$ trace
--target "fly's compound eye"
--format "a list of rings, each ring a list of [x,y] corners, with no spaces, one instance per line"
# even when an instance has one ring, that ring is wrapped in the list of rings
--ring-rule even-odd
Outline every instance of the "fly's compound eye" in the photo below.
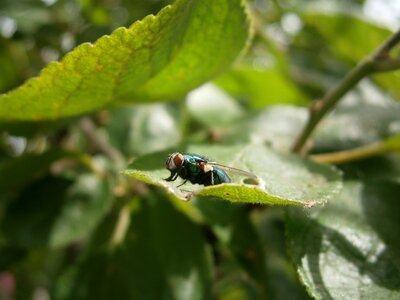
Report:
[[[183,165],[184,159],[184,158],[183,154],[179,152],[175,152],[169,156],[166,162],[166,167],[167,169],[172,171],[175,170]]]

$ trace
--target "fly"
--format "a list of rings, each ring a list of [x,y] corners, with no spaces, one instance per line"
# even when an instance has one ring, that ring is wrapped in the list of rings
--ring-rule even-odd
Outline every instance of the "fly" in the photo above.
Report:
[[[166,167],[172,174],[164,180],[169,181],[174,181],[179,177],[185,181],[177,187],[181,186],[189,181],[193,184],[200,184],[206,186],[232,182],[226,171],[231,172],[258,180],[258,177],[251,173],[235,168],[226,166],[210,161],[205,157],[194,154],[186,154],[178,152],[170,154],[166,161]]]

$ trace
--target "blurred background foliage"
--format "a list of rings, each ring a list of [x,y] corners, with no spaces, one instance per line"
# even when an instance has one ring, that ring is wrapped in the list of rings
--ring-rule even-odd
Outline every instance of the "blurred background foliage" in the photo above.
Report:
[[[280,150],[288,150],[306,118],[306,107],[312,100],[320,97],[344,76],[351,67],[378,45],[400,24],[400,1],[366,0],[305,1],[279,0],[251,0],[256,33],[248,52],[230,69],[208,84],[173,103],[118,107],[100,111],[90,115],[46,122],[0,123],[0,299],[214,299],[309,299],[287,254],[284,231],[285,215],[283,208],[236,205],[214,201],[194,201],[190,204],[175,202],[158,190],[123,177],[120,173],[132,159],[141,155],[193,143],[266,143]],[[147,0],[0,0],[0,92],[4,93],[20,85],[29,78],[38,74],[45,65],[60,58],[79,44],[93,41],[121,26],[127,26],[149,14],[154,14],[173,1]],[[334,151],[378,141],[399,132],[400,75],[399,71],[366,79],[347,96],[334,115],[329,117],[316,135],[314,152]],[[372,160],[367,164],[358,163],[343,166],[346,178],[387,178],[399,184],[400,166],[398,156]]]

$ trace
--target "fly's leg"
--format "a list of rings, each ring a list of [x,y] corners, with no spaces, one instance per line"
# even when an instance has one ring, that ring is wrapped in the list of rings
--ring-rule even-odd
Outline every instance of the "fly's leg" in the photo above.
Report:
[[[177,188],[185,184],[188,180],[186,180],[188,179],[184,180],[184,182],[177,186]]]
[[[169,177],[164,179],[166,181],[175,181],[177,179],[178,175],[178,173],[176,172],[171,172],[171,175]]]

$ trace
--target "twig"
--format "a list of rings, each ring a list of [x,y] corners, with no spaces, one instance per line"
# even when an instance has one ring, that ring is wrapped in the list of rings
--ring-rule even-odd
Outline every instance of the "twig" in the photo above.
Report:
[[[377,49],[373,54],[374,59],[375,58],[380,57],[384,57],[388,56],[390,52],[400,41],[400,28],[398,31],[393,34],[379,47]]]
[[[352,149],[335,152],[331,153],[311,155],[310,158],[315,161],[322,163],[333,164],[340,164],[352,161],[364,159],[384,154],[392,151],[392,149],[388,149],[384,144],[379,143]]]
[[[115,148],[110,145],[105,141],[99,137],[96,131],[96,128],[93,122],[90,118],[86,117],[85,117],[80,120],[80,126],[82,130],[90,141],[96,147],[101,151],[111,158],[113,161],[119,164],[123,164],[124,162],[124,158],[122,154]]]
[[[379,60],[376,60],[373,65],[373,72],[377,73],[378,72],[384,72],[396,70],[400,68],[400,58],[389,58],[391,57]]]
[[[325,94],[323,98],[314,102],[310,109],[309,118],[307,123],[292,147],[292,151],[296,153],[303,153],[305,144],[323,117],[341,100],[343,96],[357,84],[363,78],[373,73],[391,71],[400,68],[400,58],[390,58],[389,53],[400,41],[400,29],[392,35],[379,47],[352,69],[339,84]]]
[[[131,205],[128,203],[120,210],[117,222],[114,228],[109,244],[110,249],[112,250],[123,242],[126,236],[127,231],[129,228],[130,223],[131,219]]]
[[[310,157],[314,160],[322,163],[337,164],[345,163],[351,161],[359,160],[389,153],[394,152],[400,152],[400,133],[382,141],[352,149],[335,152],[331,153],[311,155]]]

